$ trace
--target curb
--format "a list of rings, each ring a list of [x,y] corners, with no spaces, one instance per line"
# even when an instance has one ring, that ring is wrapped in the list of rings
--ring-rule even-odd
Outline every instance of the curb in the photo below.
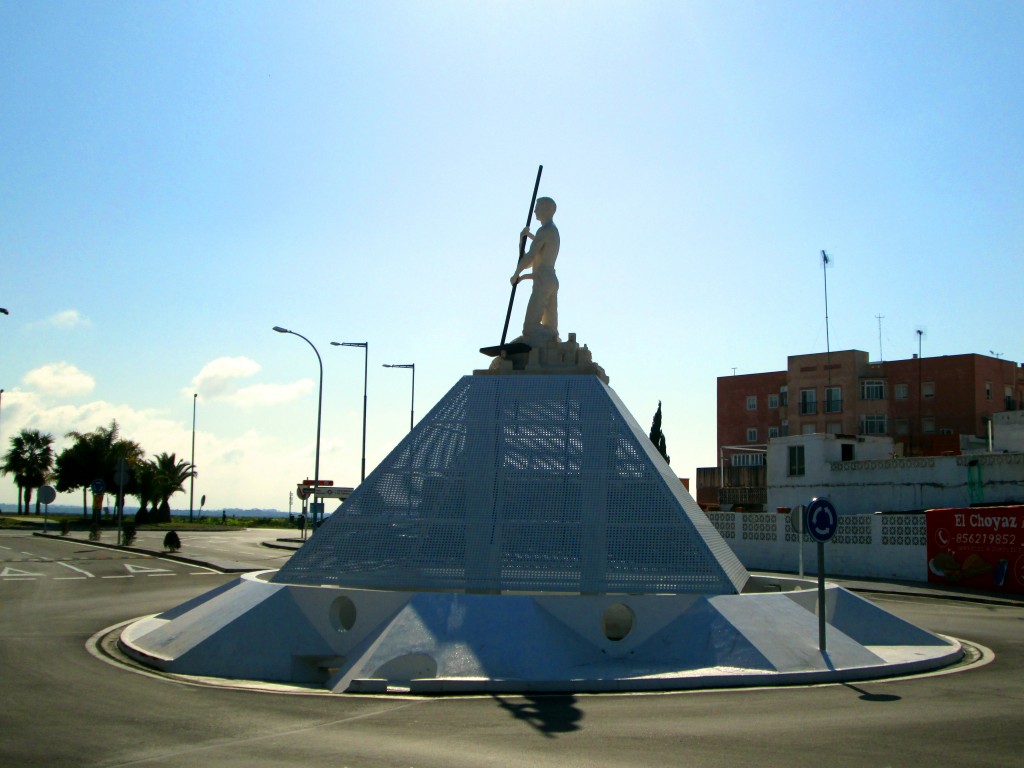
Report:
[[[221,573],[248,573],[254,569],[248,568],[232,568],[215,565],[208,562],[171,553],[113,544],[96,541],[85,540],[69,536],[38,532],[34,532],[34,536],[56,539],[101,548],[117,550],[161,558],[196,566],[205,567]]]

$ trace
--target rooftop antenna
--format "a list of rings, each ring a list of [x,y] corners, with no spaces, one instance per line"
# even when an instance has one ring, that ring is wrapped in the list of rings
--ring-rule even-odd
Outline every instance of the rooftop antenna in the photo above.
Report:
[[[990,350],[989,353],[997,359],[1000,359],[1003,353],[999,352],[995,352],[994,350]]]
[[[831,373],[830,350],[829,323],[827,293],[827,270],[830,266],[832,261],[825,250],[821,250],[822,264],[824,283],[825,313],[826,337],[826,345],[827,351],[826,366],[828,387],[831,388]],[[830,392],[826,394],[826,401],[831,396]]]
[[[875,316],[875,317],[878,322],[879,336],[879,360],[884,361],[882,346],[882,320],[886,316],[879,314]]]
[[[918,390],[917,394],[918,410],[917,438],[918,442],[917,448],[919,452],[923,450],[923,401],[924,397],[923,386],[923,367],[922,342],[923,338],[926,334],[927,330],[924,326],[918,326],[915,331],[918,341],[918,351],[917,355],[918,363]]]
[[[920,325],[916,327],[915,332],[918,342],[918,358],[922,358],[922,339],[927,336],[927,326]]]

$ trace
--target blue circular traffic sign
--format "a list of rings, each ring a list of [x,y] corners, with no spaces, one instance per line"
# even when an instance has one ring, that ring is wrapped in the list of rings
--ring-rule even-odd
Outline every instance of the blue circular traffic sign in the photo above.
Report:
[[[835,507],[826,499],[815,497],[807,506],[805,512],[805,532],[815,540],[823,543],[832,539],[836,533],[838,526],[838,517]]]
[[[105,493],[105,482],[101,479],[95,479],[91,484],[91,489],[94,494],[99,495]]]

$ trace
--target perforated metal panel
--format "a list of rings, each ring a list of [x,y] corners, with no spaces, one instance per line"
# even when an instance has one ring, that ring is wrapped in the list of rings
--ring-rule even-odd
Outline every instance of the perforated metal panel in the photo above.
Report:
[[[651,593],[690,592],[713,594],[740,592],[748,574],[613,392],[593,375],[464,376],[277,574],[274,581],[387,589]]]

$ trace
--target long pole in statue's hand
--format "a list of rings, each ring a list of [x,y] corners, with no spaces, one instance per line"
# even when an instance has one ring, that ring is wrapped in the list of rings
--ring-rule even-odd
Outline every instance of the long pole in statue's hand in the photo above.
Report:
[[[539,165],[537,174],[525,227],[529,227],[532,220],[538,192],[541,176],[543,169],[543,165]],[[504,347],[506,340],[509,323],[516,293],[517,282],[512,287],[505,321],[502,333],[500,346]],[[527,237],[524,233],[520,238],[519,253],[517,265],[525,255]]]

